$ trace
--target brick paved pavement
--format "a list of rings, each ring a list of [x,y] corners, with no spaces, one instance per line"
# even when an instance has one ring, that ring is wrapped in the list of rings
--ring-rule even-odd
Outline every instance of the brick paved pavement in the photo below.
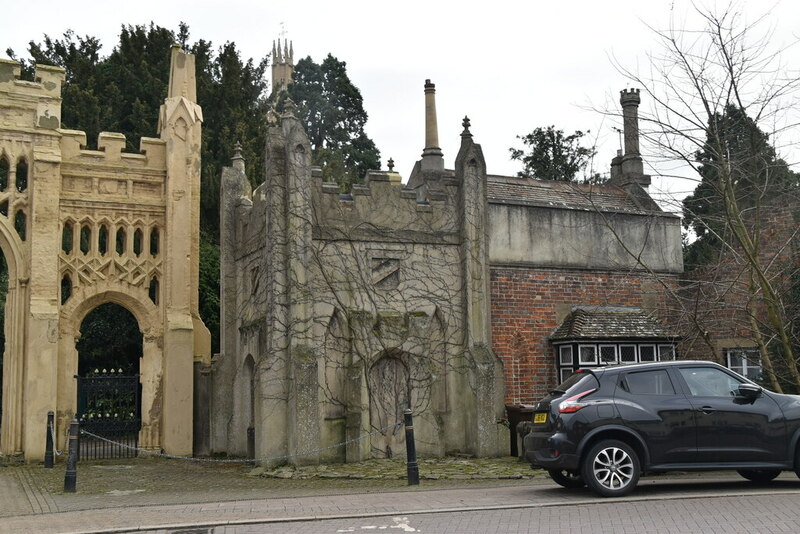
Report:
[[[295,480],[268,479],[248,476],[249,468],[232,466],[208,468],[158,461],[109,463],[79,467],[78,494],[65,494],[60,491],[63,484],[63,466],[49,471],[37,466],[0,468],[0,516],[0,533],[23,532],[49,533],[135,530],[196,525],[231,525],[260,521],[284,521],[314,518],[371,517],[420,512],[508,507],[515,508],[543,507],[566,503],[585,505],[602,502],[586,490],[567,492],[543,477],[531,480],[423,480],[421,486],[409,488],[402,480],[361,480],[339,479]],[[689,494],[692,498],[723,493],[757,495],[765,490],[749,484],[734,474],[644,478],[631,501],[675,499]],[[791,493],[794,499],[800,498],[800,482],[794,474],[786,473],[765,491],[776,493]]]

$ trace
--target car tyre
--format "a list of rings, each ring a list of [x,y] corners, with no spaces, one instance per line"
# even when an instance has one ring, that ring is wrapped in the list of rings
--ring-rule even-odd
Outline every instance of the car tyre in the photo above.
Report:
[[[736,470],[741,476],[750,481],[761,484],[770,482],[780,474],[781,470],[771,469],[745,470]]]
[[[563,470],[552,469],[548,471],[549,475],[553,481],[565,488],[570,489],[576,489],[584,487],[586,485],[579,473]]]
[[[583,461],[581,474],[584,482],[596,493],[604,497],[618,497],[626,495],[634,490],[640,477],[640,464],[638,456],[631,446],[621,441],[615,440],[605,440],[597,443],[588,451]]]

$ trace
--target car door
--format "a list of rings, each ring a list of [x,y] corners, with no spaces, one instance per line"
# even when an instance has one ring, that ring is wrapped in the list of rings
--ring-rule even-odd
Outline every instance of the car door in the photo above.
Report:
[[[686,388],[688,397],[695,411],[698,453],[697,462],[734,462],[779,461],[786,460],[785,455],[787,439],[784,416],[778,404],[767,394],[763,392],[758,398],[748,399],[738,394],[738,387],[744,380],[721,368],[709,366],[681,366],[678,370]]]
[[[615,393],[615,403],[624,424],[634,430],[644,439],[649,451],[651,465],[689,462],[694,458],[696,451],[696,437],[693,406],[680,389],[674,385],[666,368],[622,372]]]

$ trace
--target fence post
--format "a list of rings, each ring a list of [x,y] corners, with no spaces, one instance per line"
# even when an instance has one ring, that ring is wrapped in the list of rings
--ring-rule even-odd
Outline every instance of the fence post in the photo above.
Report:
[[[64,481],[64,492],[76,492],[77,466],[78,443],[79,435],[79,423],[76,418],[70,422],[67,463]]]
[[[416,454],[412,415],[412,409],[405,409],[404,412],[405,432],[405,436],[407,455],[407,471],[408,485],[419,485],[419,473]]]
[[[55,445],[53,441],[54,435],[54,431],[53,427],[54,423],[54,411],[48,411],[47,418],[46,441],[46,447],[44,459],[44,468],[54,468],[54,447]]]

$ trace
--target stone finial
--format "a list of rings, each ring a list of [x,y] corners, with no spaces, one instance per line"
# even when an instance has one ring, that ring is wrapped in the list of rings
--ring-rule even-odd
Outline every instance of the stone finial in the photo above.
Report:
[[[279,117],[274,108],[275,107],[270,106],[266,113],[266,119],[268,126],[272,126],[277,125],[279,121]]]
[[[464,118],[462,121],[462,125],[464,129],[461,134],[462,137],[471,137],[472,135],[469,128],[470,128],[471,124],[470,120],[466,114]]]
[[[242,147],[241,142],[237,141],[234,146],[234,154],[231,159],[233,168],[234,168],[244,173],[245,171],[245,161],[242,155]]]
[[[390,157],[387,163],[387,165],[389,172],[393,172],[394,168],[394,160]]]

